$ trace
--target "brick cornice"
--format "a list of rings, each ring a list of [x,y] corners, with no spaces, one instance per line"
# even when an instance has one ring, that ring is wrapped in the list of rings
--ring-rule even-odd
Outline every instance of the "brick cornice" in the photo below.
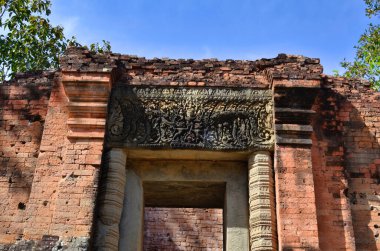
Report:
[[[276,144],[281,145],[294,145],[311,146],[312,143],[311,138],[312,129],[311,122],[315,112],[311,109],[321,87],[321,79],[291,79],[287,78],[285,79],[280,77],[274,78],[274,76],[272,86],[274,101],[275,132],[276,136]]]
[[[79,72],[63,71],[61,79],[68,101],[69,118],[67,122],[69,130],[67,137],[72,139],[89,138],[103,140],[105,127],[107,105],[110,92],[112,79],[111,72]]]

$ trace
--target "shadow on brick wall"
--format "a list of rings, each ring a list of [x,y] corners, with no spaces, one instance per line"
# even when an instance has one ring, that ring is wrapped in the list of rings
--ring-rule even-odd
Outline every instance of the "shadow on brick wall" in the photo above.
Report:
[[[13,242],[18,238],[22,238],[23,226],[23,216],[30,195],[34,171],[37,161],[44,123],[44,118],[46,114],[50,91],[50,86],[18,85],[4,85],[0,87],[1,98],[0,98],[0,185],[1,215],[11,223],[10,227],[1,229],[0,239],[4,242]],[[4,221],[2,226],[6,226],[6,221]]]
[[[349,111],[349,121],[343,121],[344,134],[343,136],[345,153],[344,158],[345,173],[347,173],[349,186],[347,192],[351,207],[353,227],[357,249],[364,250],[379,250],[380,245],[378,224],[380,220],[380,149],[379,141],[380,137],[380,129],[379,125],[380,113],[379,107],[372,107],[372,102],[366,99],[360,100],[345,100],[343,107],[343,111]]]
[[[169,251],[188,250],[223,250],[223,241],[222,237],[223,233],[222,216],[222,212],[216,212],[212,209],[182,208],[146,208],[145,212],[144,241],[144,251],[156,251],[165,250]]]
[[[372,106],[377,102],[370,102],[356,92],[353,96],[348,90],[343,96],[330,89],[322,89],[315,106],[317,113],[314,123],[313,148],[313,169],[316,197],[319,237],[321,250],[345,250],[349,249],[372,250],[378,250],[378,227],[375,223],[379,221],[380,209],[379,192],[380,163],[379,128],[375,124],[380,114],[379,109]]]
[[[21,189],[29,195],[33,176],[34,169],[38,155],[42,134],[45,114],[46,115],[48,95],[45,90],[41,92],[37,91],[35,86],[26,86],[16,88],[21,92],[11,95],[7,92],[2,92],[2,99],[0,105],[0,125],[3,131],[1,138],[2,142],[0,146],[1,159],[0,176],[8,178],[9,187]],[[46,101],[41,101],[44,97]]]

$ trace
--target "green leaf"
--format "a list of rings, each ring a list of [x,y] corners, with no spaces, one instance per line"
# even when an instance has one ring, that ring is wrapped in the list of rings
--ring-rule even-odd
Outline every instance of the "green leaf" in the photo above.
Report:
[[[346,69],[345,76],[352,78],[363,78],[367,79],[371,82],[373,89],[380,90],[380,24],[370,24],[366,30],[359,39],[358,44],[353,48],[357,49],[355,58],[352,63],[345,60],[340,65]],[[366,13],[369,17],[376,16],[380,14],[380,0],[364,0],[367,5]]]
[[[51,0],[0,0],[0,28],[2,32],[0,36],[0,81],[13,77],[15,73],[20,72],[50,69],[58,67],[58,58],[66,49],[68,45],[73,46],[81,46],[74,37],[68,39],[64,35],[63,28],[59,26],[52,26],[48,17],[51,13]],[[94,52],[99,53],[110,52],[111,47],[108,41],[103,40],[103,45],[95,44],[90,46]]]

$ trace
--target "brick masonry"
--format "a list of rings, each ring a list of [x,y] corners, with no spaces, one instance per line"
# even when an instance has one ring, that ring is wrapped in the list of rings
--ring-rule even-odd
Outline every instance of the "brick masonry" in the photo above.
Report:
[[[118,84],[138,85],[250,87],[273,90],[275,101],[276,144],[273,152],[277,218],[277,233],[280,250],[379,250],[380,202],[380,93],[372,91],[366,82],[322,75],[322,67],[317,59],[281,54],[276,58],[253,61],[228,60],[224,61],[212,60],[150,59],[118,54],[94,55],[84,49],[72,48],[61,59],[61,71],[20,75],[14,80],[0,86],[0,213],[0,250],[25,247],[51,248],[55,246],[88,248],[93,233],[98,187],[106,173],[101,164],[107,103],[112,87]],[[148,229],[163,229],[161,224],[153,224],[163,213],[169,222],[193,221],[197,218],[209,217],[220,222],[220,212],[209,211],[201,213],[194,209],[179,210],[170,213],[155,209],[146,213]],[[183,231],[182,236],[173,234],[180,225],[166,224],[166,230],[177,245],[195,245],[196,241],[181,242],[191,232]],[[152,247],[167,244],[168,238],[159,236],[160,230],[155,234],[147,231],[145,236],[156,236],[146,240]],[[209,230],[216,236],[221,236],[219,223]],[[221,245],[218,240],[214,245]]]
[[[184,209],[178,208],[145,208],[145,214],[144,237],[144,250],[148,251],[169,250],[209,250],[211,251],[222,250],[223,246],[223,209],[210,209],[188,208]]]
[[[324,77],[321,88],[315,108],[317,115],[314,121],[313,146],[312,150],[313,156],[313,171],[316,190],[316,202],[318,214],[318,226],[321,243],[321,249],[325,250],[334,245],[337,250],[358,250],[379,250],[380,246],[378,229],[380,218],[379,176],[380,168],[380,93],[370,90],[366,84],[339,78]]]
[[[9,243],[22,238],[28,211],[29,207],[29,199],[34,178],[35,171],[38,159],[40,146],[47,112],[51,89],[54,84],[54,73],[42,73],[44,74],[26,75],[21,76],[12,82],[0,86],[0,198],[1,202],[0,207],[0,239],[2,243]]]

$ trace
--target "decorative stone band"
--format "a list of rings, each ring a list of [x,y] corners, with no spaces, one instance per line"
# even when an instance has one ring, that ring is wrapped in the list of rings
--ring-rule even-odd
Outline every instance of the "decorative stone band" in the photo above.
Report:
[[[110,147],[147,148],[161,148],[227,150],[272,149],[274,140],[273,125],[273,103],[271,90],[262,90],[246,88],[212,88],[180,87],[117,86],[112,92],[107,125],[107,141]]]
[[[254,251],[259,250],[277,250],[276,218],[275,213],[275,206],[274,185],[271,156],[269,152],[264,151],[260,151],[252,154],[249,159],[249,176],[248,174],[249,182],[249,215],[250,243],[250,250]]]
[[[105,163],[105,168],[108,168],[105,182],[101,187],[99,201],[99,210],[97,226],[96,250],[112,250],[118,251],[119,233],[119,225],[121,217],[123,205],[126,180],[126,153],[121,149],[112,149],[108,154]]]

